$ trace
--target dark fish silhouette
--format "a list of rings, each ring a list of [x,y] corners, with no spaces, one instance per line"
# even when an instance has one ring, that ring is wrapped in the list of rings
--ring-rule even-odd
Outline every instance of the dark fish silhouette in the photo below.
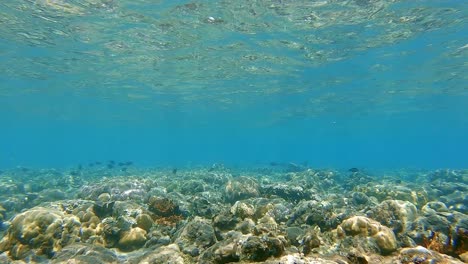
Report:
[[[173,175],[177,174],[177,168],[175,168],[172,170],[172,174],[175,174]]]
[[[126,172],[127,170],[126,166],[125,168],[124,166],[122,169],[121,167],[121,171]]]
[[[115,164],[115,161],[113,160],[109,160],[108,163],[111,164]]]
[[[96,216],[103,218],[111,215],[112,213],[113,207],[115,202],[113,200],[112,202],[102,203],[96,202],[93,206],[92,208]]]
[[[276,166],[281,165],[279,163],[275,162],[270,162],[269,165],[272,166]]]
[[[351,168],[347,171],[353,172],[354,173],[359,172],[359,169],[357,168],[353,168],[355,167]]]
[[[75,171],[71,171],[69,174],[73,176],[78,176],[79,174],[79,173]]]
[[[114,165],[112,164],[107,164],[107,168],[110,169],[114,168]]]

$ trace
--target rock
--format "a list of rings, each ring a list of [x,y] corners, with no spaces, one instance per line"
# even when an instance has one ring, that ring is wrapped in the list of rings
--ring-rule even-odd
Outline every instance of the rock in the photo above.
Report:
[[[212,218],[217,211],[218,211],[216,206],[213,206],[211,202],[208,199],[201,197],[196,196],[192,201],[190,205],[190,209],[193,215],[195,215],[207,218]]]
[[[320,229],[318,228],[309,228],[300,239],[301,243],[300,244],[301,248],[301,252],[305,254],[305,255],[309,254],[312,250],[321,246],[322,242],[320,238]]]
[[[5,252],[4,252],[0,254],[0,263],[7,264],[11,264],[13,263]]]
[[[75,243],[65,247],[55,255],[52,259],[52,264],[65,264],[74,263],[78,264],[97,263],[110,264],[119,262],[117,255],[111,250],[101,246],[96,245],[92,245],[81,243]]]
[[[137,226],[143,229],[147,232],[149,232],[153,224],[153,221],[151,217],[147,214],[141,214],[136,217]]]
[[[284,251],[284,247],[283,243],[279,239],[271,237],[248,236],[246,239],[242,239],[238,242],[240,249],[240,260],[251,261],[263,261],[272,256],[277,257],[281,255]]]
[[[116,201],[113,207],[113,212],[112,216],[116,218],[123,216],[134,218],[145,211],[146,211],[146,209],[140,202],[140,204],[133,201]]]
[[[398,246],[397,243],[396,239],[392,230],[387,227],[383,226],[382,226],[381,230],[372,236],[376,241],[376,242],[380,249],[383,254],[387,254],[392,252],[396,250]]]
[[[282,198],[275,198],[271,199],[263,198],[253,198],[248,200],[248,203],[253,205],[255,209],[255,213],[254,214],[253,219],[259,219],[267,215],[268,215],[274,218],[276,222],[286,222],[291,214],[294,207],[290,202],[288,202]]]
[[[324,231],[330,230],[336,228],[342,221],[346,217],[346,213],[337,211],[334,205],[330,202],[324,201],[320,201],[310,200],[308,201],[302,201],[294,208],[294,212],[291,216],[287,223],[289,225],[299,225],[306,224],[311,226],[316,225],[320,227]]]
[[[130,216],[125,215],[121,215],[117,217],[117,226],[119,230],[119,232],[129,231],[131,228],[137,225],[137,223],[136,219]],[[114,217],[113,219],[115,219]]]
[[[106,182],[106,183],[101,182],[100,184],[94,184],[84,185],[77,194],[78,198],[84,199],[91,200],[95,201],[100,194],[105,193],[110,193],[112,186],[110,185],[115,183],[110,183]]]
[[[340,226],[347,235],[368,237],[374,239],[380,250],[382,254],[388,254],[396,250],[398,245],[397,244],[396,238],[392,230],[376,221],[362,216],[354,216],[342,222]]]
[[[176,215],[180,213],[179,211],[179,207],[173,200],[166,198],[152,196],[152,197],[149,198],[148,205],[148,209],[156,215],[162,217],[166,217]]]
[[[257,224],[255,228],[256,232],[256,233],[260,234],[261,233],[267,233],[265,234],[272,233],[276,233],[276,232],[278,229],[278,225],[274,219],[274,218],[268,215],[265,215],[257,221]]]
[[[408,201],[420,208],[424,204],[428,202],[428,195],[425,189],[420,187],[416,187],[412,188],[409,187],[396,185],[388,183],[381,184],[371,183],[369,182],[364,185],[355,186],[355,190],[361,192],[365,194],[369,197],[374,196],[380,201],[391,200],[397,200]]]
[[[199,180],[188,180],[181,184],[180,187],[180,192],[183,194],[194,194],[203,192],[207,189],[206,185],[203,181]]]
[[[184,226],[180,234],[174,242],[179,246],[183,253],[185,253],[195,257],[199,255],[203,251],[217,242],[214,230],[209,221],[200,217],[196,217]]]
[[[406,201],[396,200],[385,200],[370,210],[367,214],[369,217],[378,221],[383,225],[387,226],[392,228],[395,233],[399,233],[406,232],[410,230],[414,221],[418,217],[418,212],[416,206],[410,202]]]
[[[247,218],[251,218],[254,216],[255,210],[253,206],[244,202],[237,201],[231,208],[230,212],[234,215],[241,219]]]
[[[359,206],[360,205],[365,205],[369,202],[369,198],[365,193],[361,192],[353,192],[352,195],[352,203]]]
[[[438,212],[449,212],[449,210],[446,205],[442,202],[428,202],[428,203],[424,205],[421,209],[421,213],[423,214],[427,214],[429,215]]]
[[[231,214],[230,212],[226,210],[227,211],[223,211],[214,217],[213,221],[213,225],[217,234],[218,240],[222,235],[221,233],[230,231],[235,229],[236,225],[240,223],[240,219],[239,219]]]
[[[468,263],[468,252],[466,252],[460,255],[459,256],[462,261],[466,263]]]
[[[121,230],[120,229],[118,225],[118,222],[113,218],[109,217],[104,219],[103,219],[100,225],[99,229],[101,230],[100,232],[103,239],[104,245],[106,247],[113,247],[117,244],[120,239]]]
[[[434,210],[426,208],[424,211],[426,215],[419,216],[414,222],[412,226],[412,230],[408,232],[408,235],[418,244],[422,245],[424,242],[426,240],[434,235],[434,233],[440,234],[446,237],[446,239],[449,234],[450,228],[450,221],[444,216],[439,214]]]
[[[238,262],[240,259],[239,253],[237,252],[238,244],[239,239],[240,241],[241,233],[233,233],[231,237],[227,237],[226,239],[215,244],[206,250],[202,253],[199,259],[200,264],[225,263]]]
[[[235,230],[240,232],[243,234],[248,234],[254,232],[256,225],[255,227],[255,223],[252,219],[246,218],[245,220],[241,222],[236,225]]]
[[[170,236],[161,232],[161,230],[155,229],[153,229],[148,235],[149,239],[145,244],[144,248],[145,247],[148,248],[153,247],[157,247],[171,244],[172,241]]]
[[[299,246],[301,238],[302,238],[306,231],[299,227],[287,227],[286,230],[287,238],[291,243],[292,245]]]
[[[349,263],[341,260],[339,262],[337,261],[329,260],[321,258],[313,257],[305,257],[301,254],[290,254],[283,256],[282,257],[269,260],[261,263],[266,264],[340,264]]]
[[[141,202],[145,200],[147,196],[147,191],[145,187],[143,186],[131,186],[131,188],[127,188],[125,187],[120,190],[115,190],[114,188],[111,192],[111,195],[113,199],[113,200],[120,201],[132,201],[140,203]]]
[[[425,248],[420,246],[412,248],[402,248],[398,257],[399,263],[452,263],[454,264],[459,263],[463,263],[456,259]]]
[[[259,186],[257,182],[253,179],[248,177],[240,177],[229,181],[225,187],[224,196],[226,201],[232,203],[236,202],[236,201],[259,196]]]
[[[277,183],[273,184],[270,184],[261,186],[261,194],[267,197],[275,196],[280,197],[288,201],[297,202],[301,200],[310,198],[309,193],[306,192],[302,186],[297,186],[289,184],[283,183]]]
[[[263,239],[265,239],[269,249],[269,253],[271,256],[276,258],[277,257],[282,256],[285,251],[285,246],[287,243],[286,239],[285,238],[280,236],[278,237],[269,236],[267,237],[263,237]]]
[[[118,242],[118,248],[123,251],[132,251],[141,248],[145,243],[147,239],[146,236],[147,232],[144,230],[138,227],[134,228],[132,228],[128,231],[122,232],[121,237]]]
[[[265,260],[270,256],[269,252],[268,245],[258,237],[254,236],[250,236],[244,241],[240,244],[241,252],[241,260],[243,260],[256,261],[256,262]]]
[[[141,263],[164,264],[183,264],[188,263],[184,259],[183,255],[180,251],[179,247],[175,244],[171,244],[169,245],[160,247],[145,254],[141,257],[138,257],[132,260],[134,261],[129,261],[129,263]]]

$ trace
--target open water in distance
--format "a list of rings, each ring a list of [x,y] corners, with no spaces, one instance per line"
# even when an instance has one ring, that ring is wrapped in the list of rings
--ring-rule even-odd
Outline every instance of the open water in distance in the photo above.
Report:
[[[166,1],[94,0],[76,1],[16,0],[0,2],[0,168],[25,167],[66,167],[98,160],[130,160],[140,166],[176,166],[209,165],[216,162],[231,165],[251,165],[275,162],[308,162],[309,166],[341,168],[466,168],[468,143],[467,29],[468,1],[386,1],[382,0],[326,1]]]

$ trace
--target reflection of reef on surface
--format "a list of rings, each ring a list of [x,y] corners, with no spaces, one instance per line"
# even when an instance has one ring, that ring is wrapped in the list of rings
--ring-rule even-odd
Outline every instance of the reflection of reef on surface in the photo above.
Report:
[[[392,103],[408,96],[439,96],[439,86],[431,87],[431,83],[446,83],[444,93],[453,96],[465,95],[463,82],[466,70],[466,42],[459,36],[442,43],[428,41],[432,54],[426,63],[417,65],[418,71],[430,73],[431,78],[424,78],[414,73],[414,79],[398,75],[388,59],[411,59],[416,51],[404,46],[400,49],[379,50],[421,36],[436,40],[437,36],[427,36],[422,34],[439,32],[456,34],[465,25],[464,1],[348,0],[312,1],[308,0],[220,1],[214,3],[171,1],[154,7],[154,1],[148,0],[135,1],[87,0],[76,1],[56,0],[26,1],[3,1],[0,10],[2,36],[14,49],[1,46],[10,52],[1,53],[0,71],[7,78],[17,79],[46,80],[52,75],[76,74],[76,78],[62,81],[58,79],[57,87],[67,86],[72,94],[90,96],[99,100],[128,100],[130,104],[150,113],[173,106],[192,109],[194,101],[215,110],[230,109],[234,104],[242,107],[256,105],[257,98],[275,100],[277,96],[298,94],[305,99],[304,103],[272,109],[264,122],[275,123],[299,116],[314,117],[329,113],[357,113],[361,114],[424,111],[425,107]],[[354,71],[329,70],[323,78],[313,78],[313,89],[308,88],[300,74],[306,69],[324,66],[357,58],[365,53],[376,53],[375,63],[362,65],[365,70],[359,78],[362,83],[371,82],[368,89],[350,92],[342,91],[342,85],[353,85]],[[78,117],[103,116],[91,106],[75,111],[64,102],[64,107],[40,105],[31,100],[28,104],[30,111],[37,115],[57,114],[66,119],[73,120]],[[36,89],[9,89],[0,87],[1,95],[21,96],[35,94]],[[118,111],[112,118],[128,121],[141,120],[138,116],[127,111]],[[32,47],[51,52],[46,56],[34,56],[22,51],[21,47]],[[376,83],[381,89],[372,89],[376,74],[382,77],[391,75],[400,76]],[[401,78],[419,83],[415,86],[399,84]],[[54,86],[44,86],[43,93],[54,92]],[[23,112],[22,105],[18,104],[15,110]],[[94,86],[93,92],[82,87]],[[432,70],[435,64],[439,70]]]
[[[468,260],[468,218],[467,214],[468,170],[420,172],[408,182],[404,172],[398,172],[399,177],[381,177],[358,171],[344,171],[304,169],[295,171],[259,168],[231,170],[221,167],[205,169],[178,169],[176,174],[172,169],[149,169],[143,170],[133,167],[126,171],[110,172],[104,178],[98,169],[85,169],[71,178],[68,171],[17,169],[4,171],[0,180],[0,218],[1,224],[0,263],[11,263],[15,260],[60,263],[70,260],[79,263],[97,262],[102,263],[146,262],[153,263],[226,263],[232,262],[247,263],[377,263],[461,263]]]

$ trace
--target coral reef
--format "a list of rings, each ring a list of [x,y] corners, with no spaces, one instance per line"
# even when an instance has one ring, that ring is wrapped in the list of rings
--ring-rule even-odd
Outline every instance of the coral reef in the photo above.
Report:
[[[48,209],[41,207],[36,207],[14,217],[8,230],[7,234],[0,243],[0,252],[8,251],[11,259],[25,259],[29,254],[40,255],[44,255],[51,257],[65,246],[74,242],[79,241],[79,235],[80,223],[78,217],[71,215],[67,215],[60,211]]]
[[[210,168],[166,170],[156,169],[132,170],[132,174],[97,176],[103,171],[82,173],[70,179],[54,180],[58,175],[65,176],[65,172],[28,170],[23,173],[17,170],[5,171],[0,179],[0,236],[0,263],[8,263],[27,261],[50,263],[293,263],[460,263],[468,260],[468,217],[465,210],[467,185],[464,171],[421,173],[419,184],[398,179],[373,177],[370,173],[304,169],[282,171],[268,170],[241,170],[236,172],[220,166]],[[456,174],[460,181],[446,180]],[[52,181],[50,187],[38,182]],[[428,174],[434,181],[425,181]]]

